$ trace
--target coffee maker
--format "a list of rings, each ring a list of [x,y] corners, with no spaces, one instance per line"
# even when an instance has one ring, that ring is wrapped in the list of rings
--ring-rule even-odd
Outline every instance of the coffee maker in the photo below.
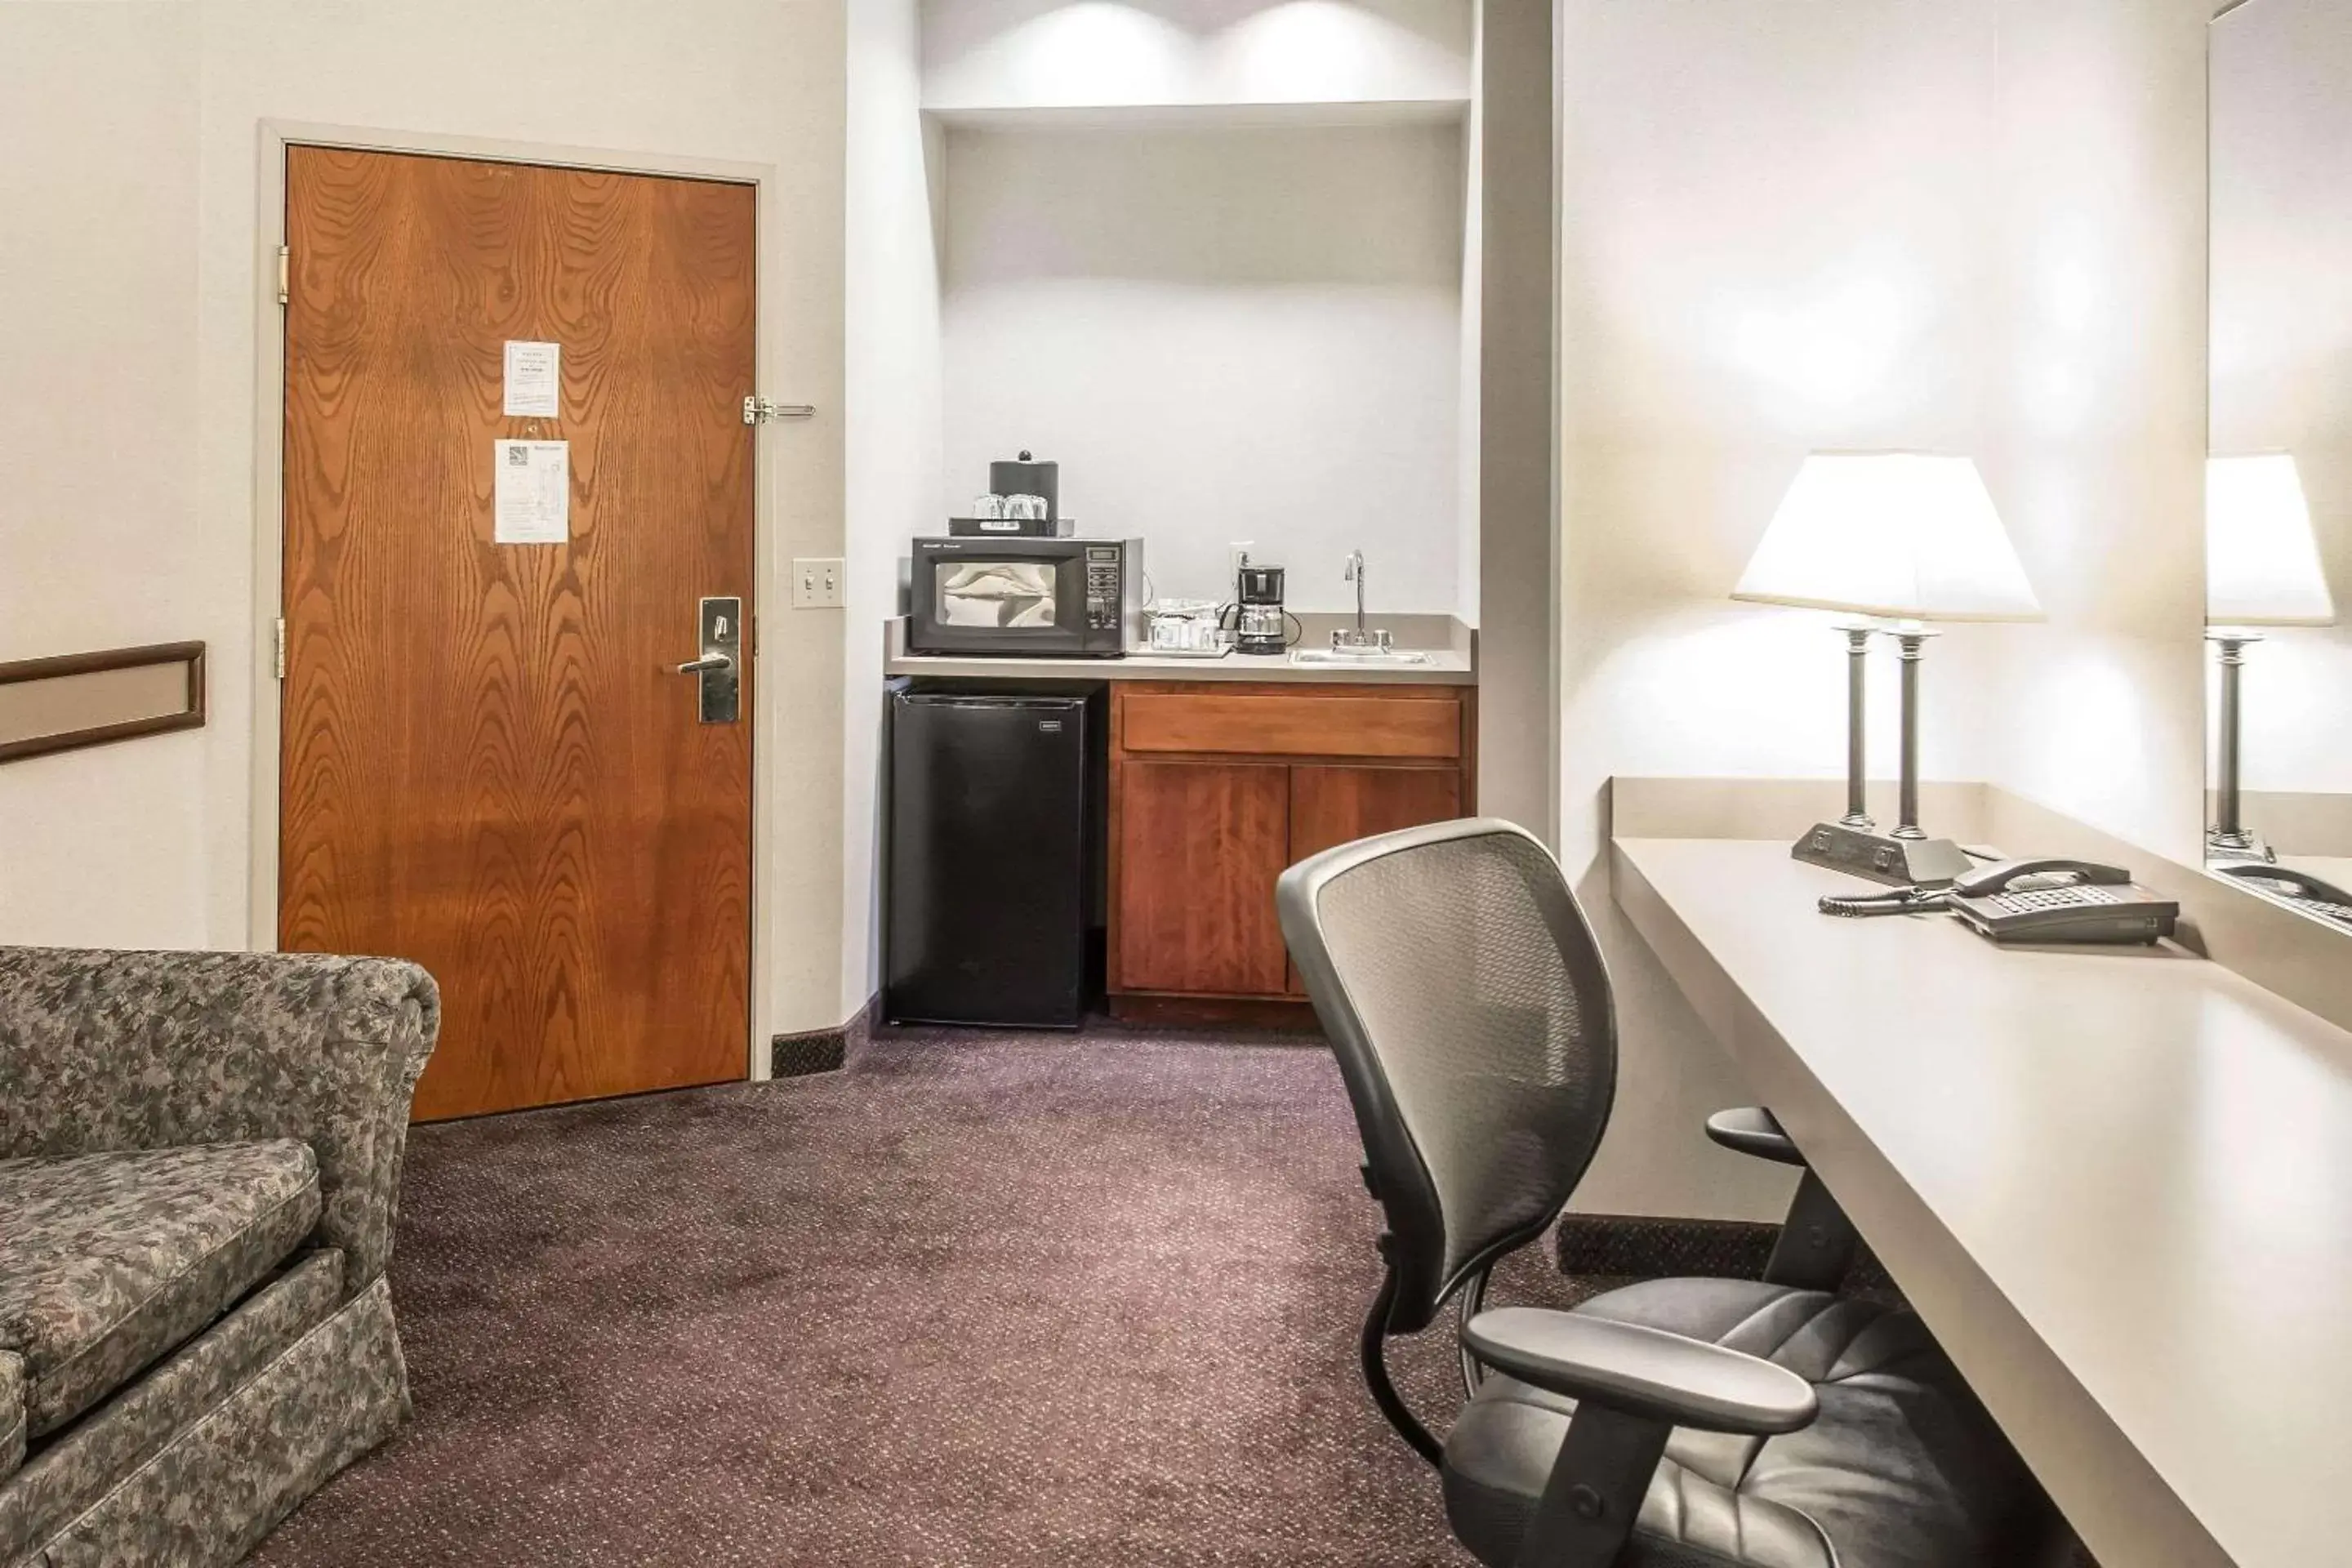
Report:
[[[1281,655],[1287,646],[1286,616],[1283,605],[1285,572],[1282,567],[1253,564],[1244,557],[1237,572],[1236,602],[1227,610],[1227,623],[1234,634],[1234,651],[1245,655]]]

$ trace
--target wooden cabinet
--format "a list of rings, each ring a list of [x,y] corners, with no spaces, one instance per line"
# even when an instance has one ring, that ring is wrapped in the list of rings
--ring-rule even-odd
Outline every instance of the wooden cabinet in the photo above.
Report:
[[[1129,989],[1232,994],[1279,992],[1285,982],[1285,950],[1268,890],[1287,862],[1287,769],[1277,763],[1156,761],[1129,762],[1116,773],[1119,895],[1113,921],[1114,964],[1121,984]]]
[[[1463,816],[1462,778],[1457,769],[1315,764],[1289,768],[1288,864],[1356,838]]]
[[[1375,833],[1462,816],[1473,808],[1474,693],[1469,688],[1138,682],[1114,685],[1111,731],[1109,984],[1113,1011],[1128,1016],[1304,1022],[1303,996],[1280,933],[1272,896],[1283,868],[1319,850]]]

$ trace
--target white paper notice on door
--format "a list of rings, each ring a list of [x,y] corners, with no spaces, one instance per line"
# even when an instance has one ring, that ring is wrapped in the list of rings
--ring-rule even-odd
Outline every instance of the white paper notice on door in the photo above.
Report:
[[[568,541],[569,479],[568,441],[495,440],[494,540],[502,544],[562,544]]]
[[[508,340],[504,345],[504,376],[503,412],[508,416],[554,417],[559,416],[560,343]]]

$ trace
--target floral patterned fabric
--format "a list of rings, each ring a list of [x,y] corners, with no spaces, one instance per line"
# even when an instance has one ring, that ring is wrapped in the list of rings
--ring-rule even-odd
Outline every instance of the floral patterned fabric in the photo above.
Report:
[[[405,1373],[394,1324],[387,1282],[379,1279],[107,1491],[98,1502],[27,1554],[0,1557],[11,1568],[225,1568],[237,1562],[279,1520],[344,1466],[390,1436],[407,1413]]]
[[[7,1562],[36,1541],[61,1528],[98,1501],[122,1479],[162,1450],[179,1431],[193,1426],[336,1310],[342,1299],[342,1256],[332,1249],[308,1254],[192,1343],[48,1444],[16,1476],[0,1482],[0,1563]]]
[[[27,1420],[25,1405],[25,1376],[22,1358],[13,1352],[0,1350],[0,1485],[5,1485],[11,1472],[22,1463],[26,1450]],[[5,1537],[0,1537],[0,1554],[6,1551]]]
[[[147,1363],[206,1327],[289,1254],[318,1220],[320,1206],[315,1159],[307,1146],[292,1139],[0,1162],[0,1347],[22,1355],[29,1379],[30,1436],[37,1439],[96,1405]]]
[[[308,1241],[340,1254],[340,1267],[320,1275],[292,1269],[299,1299],[273,1297],[277,1284],[31,1455],[14,1476],[0,1465],[0,1568],[200,1568],[233,1563],[320,1483],[390,1434],[407,1412],[406,1382],[385,1282],[411,1099],[438,1030],[438,993],[424,970],[398,961],[314,955],[92,952],[0,947],[0,1162],[291,1139],[314,1155],[320,1207]],[[341,1307],[255,1372],[245,1370],[246,1351],[310,1312],[326,1283]],[[40,1542],[32,1513],[47,1514],[95,1491],[98,1500]],[[9,1510],[38,1544],[8,1543]],[[273,1315],[243,1329],[245,1312],[268,1300]],[[0,1380],[0,1441],[5,1441],[7,1394]]]
[[[314,1240],[346,1252],[348,1290],[357,1291],[382,1273],[390,1253],[400,1166],[413,1089],[438,1030],[438,993],[424,970],[400,961],[302,954],[92,952],[0,947],[0,1159],[293,1137],[309,1144],[317,1157],[324,1208]]]

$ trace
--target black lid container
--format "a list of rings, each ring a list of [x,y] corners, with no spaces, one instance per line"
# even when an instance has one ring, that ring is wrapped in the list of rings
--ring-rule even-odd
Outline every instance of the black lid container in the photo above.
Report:
[[[1015,460],[992,461],[990,466],[989,492],[1002,496],[1030,494],[1045,499],[1048,521],[1058,519],[1058,462],[1034,460],[1031,451],[1024,449]]]

